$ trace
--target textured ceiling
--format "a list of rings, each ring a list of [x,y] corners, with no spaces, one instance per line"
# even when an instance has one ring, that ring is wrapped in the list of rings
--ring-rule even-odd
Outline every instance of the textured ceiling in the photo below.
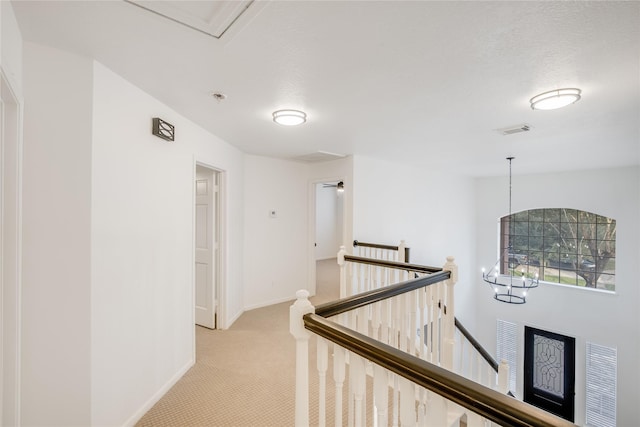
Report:
[[[506,156],[515,155],[514,174],[635,165],[640,164],[640,2],[575,2],[255,1],[219,40],[123,1],[12,2],[25,39],[91,56],[200,125],[247,153],[290,159],[318,151],[371,156],[426,167],[448,167],[473,176],[506,174]],[[561,87],[577,87],[583,90],[583,100],[560,111],[531,111],[528,100],[536,94]],[[230,2],[169,2],[203,22],[211,22],[216,10],[228,9]],[[271,122],[271,112],[284,108],[302,109],[308,113],[308,123],[298,127],[282,127]],[[495,130],[528,123],[531,131],[505,136]],[[228,99],[217,102],[210,93],[223,92]]]

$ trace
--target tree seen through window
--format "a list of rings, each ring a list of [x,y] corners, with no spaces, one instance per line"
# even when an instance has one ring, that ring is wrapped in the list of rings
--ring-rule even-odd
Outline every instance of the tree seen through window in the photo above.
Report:
[[[509,270],[532,277],[537,274],[542,281],[602,289],[611,291],[615,290],[615,252],[616,220],[592,213],[573,209],[555,208],[553,209],[536,209],[520,212],[501,218],[501,253],[509,256],[503,256],[502,272]]]

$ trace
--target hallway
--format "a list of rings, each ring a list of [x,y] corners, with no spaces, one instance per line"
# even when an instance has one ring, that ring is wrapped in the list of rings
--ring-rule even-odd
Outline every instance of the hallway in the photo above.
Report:
[[[281,426],[294,425],[295,342],[289,332],[289,309],[292,301],[245,312],[228,330],[211,330],[196,326],[196,363],[138,423],[139,427],[152,426]],[[339,295],[339,271],[335,258],[317,262],[317,295],[310,300],[315,304],[337,299]],[[315,344],[313,339],[310,346],[310,353],[315,360]],[[310,369],[314,369],[314,364],[310,360]],[[313,390],[314,382],[312,374],[311,386]]]

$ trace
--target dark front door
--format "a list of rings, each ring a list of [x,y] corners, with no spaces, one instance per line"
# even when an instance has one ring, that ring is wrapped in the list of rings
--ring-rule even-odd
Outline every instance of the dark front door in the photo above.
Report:
[[[524,401],[573,422],[574,416],[575,366],[575,339],[570,337],[525,326],[525,350]]]

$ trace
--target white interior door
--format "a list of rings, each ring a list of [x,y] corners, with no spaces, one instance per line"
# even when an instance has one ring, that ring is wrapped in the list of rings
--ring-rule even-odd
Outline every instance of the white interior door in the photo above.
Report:
[[[196,195],[195,216],[195,321],[198,325],[214,329],[216,325],[216,289],[218,241],[217,236],[217,207],[218,197],[217,172],[197,165],[196,172],[195,191]]]

